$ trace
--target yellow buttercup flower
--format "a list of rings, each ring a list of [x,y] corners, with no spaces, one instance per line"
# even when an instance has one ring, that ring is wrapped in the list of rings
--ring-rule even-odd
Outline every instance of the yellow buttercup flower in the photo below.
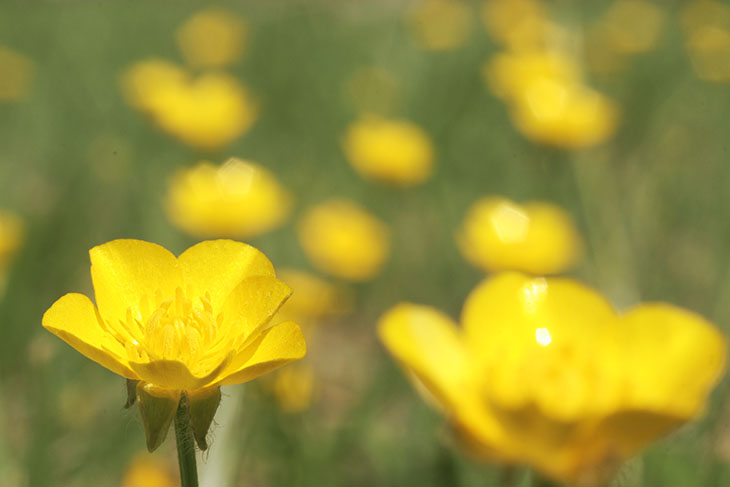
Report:
[[[386,226],[355,203],[344,199],[330,199],[308,210],[299,222],[298,229],[299,239],[303,249],[313,264],[323,272],[351,281],[363,281],[371,279],[379,272],[389,253],[389,233]]]
[[[24,224],[22,219],[14,213],[8,211],[0,210],[0,295],[5,287],[6,278],[9,265],[18,250],[22,244],[24,239]]]
[[[219,9],[206,9],[196,13],[177,30],[176,39],[181,52],[189,65],[196,67],[222,67],[233,63],[239,59],[243,53],[247,37],[247,26],[243,19],[231,12]]]
[[[488,459],[511,463],[527,463],[549,477],[579,485],[604,485],[619,465],[654,440],[701,414],[709,393],[725,370],[726,340],[715,327],[694,313],[663,303],[641,304],[620,315],[596,292],[571,279],[533,278],[508,272],[482,282],[466,299],[459,328],[449,317],[430,307],[404,303],[388,311],[379,322],[379,334],[386,347],[438,403],[470,450]]]
[[[484,4],[482,10],[482,17],[485,28],[492,38],[506,48],[515,51],[542,49],[547,47],[553,39],[565,37],[562,29],[550,21],[543,2],[535,0],[487,0]]]
[[[726,83],[730,81],[730,30],[730,8],[727,4],[710,0],[700,0],[694,2],[690,2],[683,8],[681,17],[686,39],[686,45],[694,70],[700,79],[712,82]]]
[[[344,150],[351,165],[365,178],[378,180],[402,186],[413,186],[424,182],[432,173],[434,154],[434,148],[427,134],[418,126],[406,121],[369,117],[352,124],[345,135]]]
[[[162,443],[182,398],[188,401],[196,439],[201,448],[206,448],[205,437],[220,399],[219,386],[246,382],[304,356],[305,342],[298,325],[292,322],[270,325],[275,313],[290,294],[290,288],[275,277],[273,266],[261,252],[245,244],[228,240],[205,241],[195,245],[176,257],[161,246],[138,240],[116,240],[90,249],[91,274],[95,295],[96,306],[85,295],[70,293],[57,300],[43,316],[43,326],[87,357],[116,373],[138,383],[136,391],[147,433],[148,449],[153,450]]]
[[[231,158],[221,166],[216,166],[206,161],[201,162],[191,168],[178,171],[171,179],[166,200],[166,208],[169,218],[179,227],[191,235],[202,237],[226,237],[249,238],[263,234],[282,224],[289,215],[291,204],[291,197],[271,172],[256,164],[235,158]]]
[[[21,54],[6,47],[0,46],[0,82],[0,101],[12,101],[24,98],[28,93],[32,82],[34,67],[32,61]]]
[[[167,465],[152,455],[146,454],[139,454],[133,458],[125,474],[121,483],[121,487],[175,487],[178,485],[175,478],[171,473]]]
[[[414,4],[408,14],[408,26],[415,41],[423,49],[433,51],[444,51],[456,49],[464,44],[470,34],[472,14],[468,5],[459,0],[425,0]]]
[[[462,253],[470,262],[488,272],[504,270],[518,270],[538,275],[560,273],[573,266],[580,254],[581,244],[580,236],[570,215],[560,207],[546,202],[531,202],[521,205],[500,197],[483,197],[471,206],[457,235],[457,242]]]
[[[485,67],[485,76],[496,95],[502,97],[508,102],[513,121],[517,129],[527,137],[537,142],[570,149],[584,148],[602,143],[614,134],[618,120],[618,108],[609,98],[582,84],[579,67],[575,61],[559,52],[541,51],[526,53],[504,53],[497,56]]]
[[[301,412],[309,408],[311,404],[314,392],[315,378],[313,368],[304,362],[304,364],[298,363],[277,372],[273,383],[273,391],[279,406],[284,412],[291,413]]]
[[[146,112],[162,130],[194,147],[210,150],[218,149],[244,134],[251,126],[257,118],[257,107],[245,88],[232,76],[219,72],[209,72],[193,77],[185,70],[165,61],[149,60],[134,65],[123,77],[122,84],[126,97],[132,105]]]

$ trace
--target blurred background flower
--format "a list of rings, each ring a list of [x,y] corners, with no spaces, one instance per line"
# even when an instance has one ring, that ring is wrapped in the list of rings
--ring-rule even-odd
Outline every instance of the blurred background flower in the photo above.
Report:
[[[468,4],[459,0],[426,0],[419,2],[414,2],[407,18],[408,26],[415,41],[421,48],[431,51],[447,51],[461,47],[469,37],[472,25],[472,10]]]
[[[205,67],[224,67],[234,63],[240,59],[245,49],[247,37],[247,27],[245,21],[233,12],[221,9],[215,9],[211,8],[197,12],[177,29],[176,38],[180,50],[188,65],[198,68]]]
[[[9,268],[16,253],[23,243],[25,232],[25,226],[20,216],[12,212],[5,210],[0,210],[0,297],[5,288]]]
[[[122,480],[120,487],[175,487],[178,485],[176,475],[172,473],[170,466],[159,458],[147,453],[140,453],[132,459]]]
[[[0,77],[0,102],[6,101],[13,101],[25,98],[30,90],[34,73],[34,66],[31,60],[20,53],[13,50],[7,47],[0,45],[0,73],[3,73]]]
[[[197,237],[228,237],[245,239],[265,233],[282,224],[289,215],[291,204],[290,194],[285,190],[272,173],[260,165],[235,158],[231,158],[219,167],[204,161],[190,168],[178,170],[171,179],[166,199],[167,214],[173,223],[186,232]]]

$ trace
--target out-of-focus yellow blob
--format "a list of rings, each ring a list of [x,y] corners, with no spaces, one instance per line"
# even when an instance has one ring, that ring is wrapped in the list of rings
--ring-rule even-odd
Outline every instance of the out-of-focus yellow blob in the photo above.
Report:
[[[225,237],[250,238],[268,232],[283,223],[290,213],[291,197],[270,171],[252,162],[231,158],[219,167],[204,160],[191,168],[180,170],[175,173],[170,182],[166,200],[167,213],[173,223],[186,232],[197,237]]]
[[[439,406],[455,427],[467,449],[488,459],[517,464],[527,464],[557,481],[580,485],[606,485],[620,464],[659,437],[702,414],[708,395],[725,370],[726,342],[721,332],[697,314],[663,303],[642,304],[620,315],[600,294],[571,279],[532,278],[516,273],[505,273],[483,281],[466,299],[459,328],[449,317],[431,307],[402,303],[387,312],[379,322],[379,336],[389,351]]]
[[[572,219],[566,211],[555,205],[545,202],[531,202],[521,206],[507,199],[498,197],[484,197],[476,202],[468,211],[461,228],[457,235],[457,242],[462,253],[470,262],[488,272],[504,270],[518,270],[538,275],[559,273],[567,270],[574,265],[581,252],[581,239]]]
[[[0,46],[0,102],[18,100],[26,97],[31,87],[34,71],[34,66],[31,60],[19,53],[6,47]]]
[[[389,253],[390,238],[388,229],[383,223],[355,203],[345,199],[333,198],[311,208],[303,215],[298,225],[298,236],[303,249],[312,263],[323,272],[350,281],[365,281],[373,278],[379,272]]]
[[[352,296],[344,288],[335,285],[313,274],[303,271],[285,268],[277,272],[277,277],[291,287],[293,292],[291,297],[278,312],[278,316],[285,321],[296,321],[306,329],[314,326],[324,319],[347,312],[351,307]]]
[[[218,149],[244,134],[257,119],[257,107],[245,88],[233,77],[225,73],[211,72],[192,77],[183,69],[165,61],[157,60],[148,60],[135,65],[124,74],[122,81],[123,90],[130,104],[147,113],[162,130],[194,147],[210,150]]]
[[[408,13],[408,26],[415,41],[421,48],[431,51],[444,51],[456,49],[464,45],[471,31],[472,13],[470,7],[460,0],[427,0],[416,2]]]
[[[285,412],[292,413],[300,412],[308,409],[312,401],[314,390],[315,379],[314,372],[311,366],[305,363],[301,363],[279,370],[273,379],[273,391],[279,407]]]
[[[688,2],[681,14],[681,19],[686,39],[686,47],[692,63],[693,68],[699,78],[707,81],[722,83],[730,82],[730,5],[710,0],[699,0],[692,2]]]
[[[8,269],[13,258],[23,243],[25,231],[25,226],[21,217],[14,213],[0,209],[0,296],[5,288]]]
[[[405,121],[367,117],[351,125],[348,129],[343,142],[345,152],[349,162],[363,177],[407,187],[423,183],[430,176],[433,167],[434,151],[433,145],[424,130],[412,123]]]
[[[513,121],[517,129],[527,137],[537,142],[569,149],[585,148],[602,143],[612,136],[618,123],[618,108],[610,99],[582,84],[580,68],[575,61],[561,52],[547,51],[518,53],[503,53],[496,56],[485,67],[485,78],[494,93],[508,102]]]
[[[162,462],[155,456],[148,454],[139,454],[132,459],[121,483],[121,487],[175,487],[178,485],[175,478],[166,464]]]
[[[347,97],[354,108],[360,113],[370,113],[387,114],[393,110],[397,102],[399,88],[397,81],[389,71],[377,66],[364,66],[356,69],[347,78],[344,89]]]
[[[565,36],[565,31],[549,20],[543,2],[534,0],[487,0],[484,4],[482,10],[482,17],[486,30],[494,40],[508,49],[516,51],[540,49],[546,48],[551,42]]]
[[[234,63],[242,56],[247,38],[247,27],[245,21],[234,13],[219,9],[206,9],[196,13],[190,18],[177,30],[176,39],[181,52],[189,65],[195,67],[222,67]]]

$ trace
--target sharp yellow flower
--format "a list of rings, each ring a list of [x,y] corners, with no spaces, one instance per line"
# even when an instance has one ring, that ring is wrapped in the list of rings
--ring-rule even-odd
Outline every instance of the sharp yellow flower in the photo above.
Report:
[[[232,76],[219,72],[209,72],[193,77],[185,70],[165,61],[149,60],[137,64],[125,73],[122,82],[123,90],[130,104],[147,113],[162,130],[193,147],[210,150],[219,149],[247,132],[257,117],[257,107],[245,88]]]
[[[386,226],[355,203],[344,199],[335,198],[326,201],[308,210],[299,222],[298,229],[299,239],[303,249],[313,264],[323,272],[351,281],[363,281],[371,279],[379,272],[389,253],[389,233]]]
[[[573,266],[580,254],[581,239],[572,219],[566,211],[555,205],[545,202],[529,202],[522,206],[502,197],[485,197],[475,202],[468,211],[462,226],[457,235],[457,242],[462,253],[470,262],[488,272],[504,270],[518,270],[538,275],[560,273]]]
[[[459,0],[426,0],[415,4],[408,13],[408,26],[415,41],[421,48],[431,51],[444,51],[456,49],[464,45],[471,31],[472,14],[469,5]]]
[[[239,59],[243,53],[247,36],[247,26],[243,19],[232,12],[220,9],[211,8],[197,12],[180,27],[176,34],[176,39],[181,52],[189,65],[196,67],[223,67],[233,63]]]
[[[280,184],[273,174],[263,167],[253,163],[235,158],[231,158],[221,166],[216,166],[206,161],[201,162],[191,168],[178,171],[171,179],[166,200],[166,210],[173,223],[191,235],[202,237],[225,237],[248,238],[263,234],[282,224],[288,216],[291,208],[291,196]]]
[[[413,186],[425,182],[432,172],[434,155],[433,146],[427,134],[419,127],[409,122],[370,117],[362,119],[349,127],[344,140],[344,150],[351,165],[365,178],[378,180],[402,186]]]
[[[579,485],[604,485],[617,466],[654,440],[701,414],[708,395],[725,370],[726,340],[715,327],[694,313],[663,303],[641,304],[620,315],[596,292],[571,279],[533,278],[508,272],[482,282],[466,299],[459,328],[449,317],[430,307],[404,303],[388,311],[379,322],[379,333],[384,344],[440,406],[472,452],[480,453],[484,458],[511,463],[526,463],[554,479]]]
[[[21,99],[28,95],[31,85],[34,72],[34,65],[30,60],[21,54],[6,47],[0,46],[0,82],[0,102],[5,101],[13,101]]]
[[[121,483],[121,487],[176,487],[178,484],[165,463],[153,456],[148,454],[139,454],[133,458]]]
[[[205,241],[193,246],[177,257],[159,245],[137,240],[116,240],[90,249],[91,275],[94,288],[96,305],[86,296],[74,293],[61,297],[43,316],[43,326],[87,357],[115,373],[138,383],[136,391],[148,435],[148,447],[152,450],[161,444],[182,399],[187,400],[197,441],[201,448],[206,448],[205,436],[220,398],[219,386],[246,382],[304,356],[305,343],[298,325],[292,322],[271,325],[272,317],[290,294],[290,288],[275,277],[273,266],[261,252],[245,244],[228,240]]]
[[[686,40],[686,47],[691,59],[693,68],[698,77],[706,81],[722,83],[730,82],[730,38],[730,8],[727,4],[710,0],[701,0],[689,3],[682,9],[681,18]]]
[[[513,121],[517,129],[527,137],[537,142],[569,149],[585,148],[602,143],[614,134],[618,120],[618,109],[610,99],[583,84],[581,80],[580,69],[575,61],[559,52],[539,51],[522,53],[504,53],[495,57],[485,68],[485,77],[496,95],[505,99],[509,105]]]

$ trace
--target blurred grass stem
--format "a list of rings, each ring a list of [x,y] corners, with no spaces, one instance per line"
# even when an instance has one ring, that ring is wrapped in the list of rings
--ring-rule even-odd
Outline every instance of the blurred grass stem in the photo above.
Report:
[[[188,409],[186,396],[183,393],[178,407],[174,422],[175,433],[181,483],[181,487],[198,487],[197,469],[195,451],[195,442]]]

